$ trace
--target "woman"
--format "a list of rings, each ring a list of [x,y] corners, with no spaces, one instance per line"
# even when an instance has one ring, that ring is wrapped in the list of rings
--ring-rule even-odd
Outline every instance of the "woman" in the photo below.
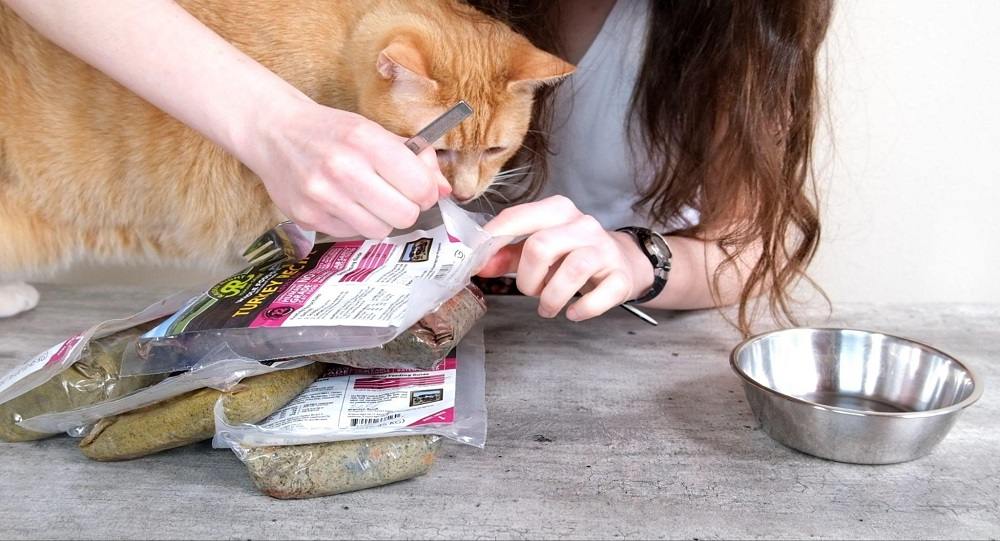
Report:
[[[548,173],[547,181],[534,179],[542,194],[564,194],[570,201],[552,198],[507,209],[487,226],[493,233],[530,235],[522,245],[506,248],[480,273],[487,276],[517,271],[517,287],[526,294],[540,297],[539,314],[552,318],[582,288],[594,288],[566,310],[570,320],[591,318],[624,300],[639,299],[656,308],[689,309],[740,303],[738,327],[748,333],[753,297],[768,291],[773,314],[790,318],[787,290],[801,277],[817,246],[820,229],[816,208],[809,198],[809,162],[815,122],[815,60],[831,16],[831,2],[708,1],[584,0],[537,5],[533,2],[480,0],[475,4],[577,65],[577,71],[551,95],[542,97],[531,157],[548,157],[548,165],[534,170]],[[654,281],[655,254],[644,253],[635,232],[614,231],[624,225],[666,231],[672,268]],[[659,239],[640,229],[639,235]]]
[[[507,21],[539,44],[581,64],[577,76],[539,101],[538,129],[524,156],[534,165],[531,185],[515,197],[560,194],[508,208],[486,226],[494,234],[528,236],[524,242],[500,251],[481,272],[487,276],[515,273],[520,291],[539,298],[539,314],[552,318],[568,304],[567,317],[577,320],[593,317],[629,299],[659,308],[687,309],[741,303],[739,326],[747,331],[752,298],[769,291],[772,308],[787,314],[787,288],[802,275],[820,235],[816,211],[807,194],[808,162],[814,124],[815,56],[830,17],[827,2],[652,2],[645,0],[578,0],[559,2],[480,0],[473,4]],[[261,177],[277,206],[291,219],[332,235],[349,235],[381,223],[399,223],[414,205],[426,208],[447,191],[433,156],[412,157],[398,138],[349,113],[318,105],[212,32],[170,0],[141,2],[61,3],[4,0],[43,34],[230,151]],[[356,198],[358,182],[379,183],[370,192],[388,193],[393,204],[373,205],[369,212],[335,217],[322,205],[333,193]],[[352,168],[330,167],[330,155],[351,156]],[[577,290],[587,292],[570,305]],[[546,143],[557,152],[547,157]],[[664,240],[652,230],[670,233]]]

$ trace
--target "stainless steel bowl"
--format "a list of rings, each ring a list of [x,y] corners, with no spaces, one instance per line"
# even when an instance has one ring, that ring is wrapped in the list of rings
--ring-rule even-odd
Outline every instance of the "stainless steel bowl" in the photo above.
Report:
[[[731,354],[731,365],[743,381],[748,402],[763,430],[780,443],[812,455],[837,461],[866,464],[886,464],[908,461],[928,454],[945,436],[962,410],[977,401],[982,393],[982,386],[973,372],[954,358],[932,347],[910,340],[875,332],[846,329],[792,328],[755,336],[738,345]]]

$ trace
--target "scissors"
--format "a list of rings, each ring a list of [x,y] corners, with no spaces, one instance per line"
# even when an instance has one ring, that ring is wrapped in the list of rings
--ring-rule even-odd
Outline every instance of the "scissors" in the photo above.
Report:
[[[315,239],[315,232],[303,231],[290,222],[284,222],[258,239],[244,252],[244,256],[251,264],[270,259],[279,254],[297,259],[305,257],[311,248]],[[403,144],[415,154],[419,154],[432,145],[446,133],[455,127],[473,113],[473,109],[462,99]],[[623,302],[620,307],[654,327],[658,322],[647,314],[632,305]]]

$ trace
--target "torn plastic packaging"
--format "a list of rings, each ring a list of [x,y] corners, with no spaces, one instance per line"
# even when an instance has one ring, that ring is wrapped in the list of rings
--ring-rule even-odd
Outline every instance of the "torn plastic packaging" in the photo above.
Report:
[[[41,415],[57,413],[88,406],[127,395],[163,379],[166,375],[147,377],[132,377],[121,374],[122,352],[137,341],[139,335],[154,325],[156,321],[176,311],[193,294],[187,291],[151,305],[141,312],[125,318],[104,321],[58,344],[0,376],[0,441],[23,441],[39,439],[58,433],[62,429],[20,426],[23,420]]]
[[[21,414],[7,423],[35,432],[52,434],[64,431],[74,436],[81,436],[80,429],[100,420],[154,404],[198,389],[209,388],[226,391],[245,378],[319,362],[391,368],[410,365],[412,357],[441,359],[454,347],[485,312],[485,302],[480,292],[473,286],[469,286],[439,308],[416,323],[408,331],[382,347],[365,350],[349,351],[298,359],[261,362],[243,358],[232,352],[224,359],[172,375],[136,376],[121,378],[132,385],[115,393],[107,392],[88,401],[66,402],[63,407],[43,409],[21,409]],[[114,370],[120,365],[121,352],[128,344],[121,342],[114,361]],[[140,331],[132,331],[130,343],[134,343]],[[74,369],[83,370],[86,365],[79,365]],[[92,378],[86,384],[93,388]]]
[[[220,403],[216,405],[214,446],[233,449],[238,452],[243,448],[298,445],[408,435],[438,435],[481,448],[485,445],[487,426],[485,399],[485,352],[482,328],[477,327],[460,343],[454,355],[447,356],[435,370],[367,370],[342,368],[340,372],[334,367],[291,402],[260,423],[235,423],[228,419]]]
[[[159,382],[151,381],[148,387],[135,389],[130,394],[119,394],[118,398],[101,401],[80,408],[43,414],[26,418],[19,423],[24,429],[48,433],[67,432],[75,436],[81,435],[78,429],[96,423],[101,420],[149,406],[202,388],[212,388],[222,391],[230,391],[243,379],[282,370],[295,369],[312,363],[307,360],[289,360],[270,363],[235,358],[215,363],[207,367],[173,375]]]
[[[215,431],[213,410],[216,403],[221,403],[227,415],[242,422],[253,423],[264,419],[296,397],[323,373],[323,364],[309,363],[300,367],[275,371],[245,379],[228,392],[207,388],[192,391],[150,406],[101,420],[88,430],[79,447],[86,457],[101,461],[117,461],[137,458],[211,438]]]
[[[127,374],[152,374],[187,370],[236,356],[256,360],[270,360],[382,348],[464,289],[473,273],[508,239],[493,238],[479,226],[486,218],[463,210],[449,200],[439,201],[439,212],[426,212],[415,227],[383,241],[342,241],[317,244],[307,259],[266,263],[229,277],[193,300],[180,311],[140,339],[139,348],[128,353],[122,371]],[[409,352],[407,366],[425,368],[440,360],[441,349],[428,348],[422,359]],[[321,361],[369,366],[357,355]],[[370,357],[386,362],[392,359],[376,352]]]

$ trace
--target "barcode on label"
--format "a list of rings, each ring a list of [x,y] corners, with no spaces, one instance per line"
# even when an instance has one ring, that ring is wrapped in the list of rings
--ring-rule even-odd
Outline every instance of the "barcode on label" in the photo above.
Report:
[[[391,414],[383,417],[366,419],[352,418],[350,424],[351,427],[364,426],[370,425],[377,424],[394,419],[401,417],[401,414],[397,413],[395,414]]]
[[[449,274],[450,274],[455,264],[444,264],[439,268],[434,276],[433,280],[439,280],[445,278]]]

